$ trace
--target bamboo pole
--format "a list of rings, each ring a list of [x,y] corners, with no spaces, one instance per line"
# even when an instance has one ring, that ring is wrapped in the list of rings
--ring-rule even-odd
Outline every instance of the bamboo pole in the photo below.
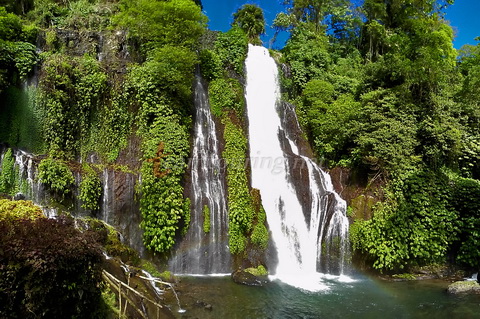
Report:
[[[132,308],[136,310],[140,315],[142,318],[147,319],[148,319],[142,311],[136,307],[132,300],[130,299],[125,295],[124,296],[125,300],[131,304]],[[104,274],[102,274],[105,281],[106,280],[110,285],[110,286],[117,290],[119,297],[121,293],[117,285],[109,278]],[[119,309],[119,313],[121,313],[121,309]]]
[[[163,306],[151,300],[141,293],[124,283],[109,273],[104,270],[103,269],[103,273],[112,280],[116,282],[139,296],[144,299],[148,301],[154,305],[160,308],[163,308]]]
[[[122,285],[118,284],[119,298],[119,319],[122,319],[122,295],[121,286]]]

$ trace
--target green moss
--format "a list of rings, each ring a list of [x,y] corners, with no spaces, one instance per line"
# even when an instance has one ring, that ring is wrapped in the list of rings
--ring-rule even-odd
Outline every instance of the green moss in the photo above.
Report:
[[[109,288],[105,285],[103,285],[102,292],[102,306],[100,307],[104,308],[100,310],[106,318],[116,318],[120,315],[120,311],[118,307],[117,298],[115,293]]]
[[[417,278],[414,274],[408,273],[405,273],[401,274],[396,274],[391,277],[401,279],[408,280],[416,280]]]
[[[13,201],[6,199],[0,199],[0,221],[7,221],[11,222],[19,220],[34,220],[40,218],[44,218],[41,208],[30,201],[22,201],[24,200],[17,201]]]
[[[175,281],[175,276],[170,271],[166,270],[159,274],[159,276],[158,276],[161,280],[169,282]]]
[[[208,206],[206,205],[204,205],[203,210],[204,221],[203,224],[203,229],[205,233],[209,233],[210,231],[210,226],[211,228],[210,221],[210,210]]]
[[[245,271],[253,275],[258,277],[261,276],[266,276],[268,275],[268,271],[267,270],[263,265],[259,265],[258,267],[254,268],[255,267],[246,268]]]
[[[145,260],[142,259],[140,265],[140,267],[154,277],[160,278],[162,275],[163,274],[159,272],[157,268],[152,262]]]

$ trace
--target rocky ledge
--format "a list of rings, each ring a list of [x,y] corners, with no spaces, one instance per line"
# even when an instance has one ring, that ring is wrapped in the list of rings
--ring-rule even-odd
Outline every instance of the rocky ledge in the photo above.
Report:
[[[480,294],[480,285],[478,282],[474,281],[458,281],[449,285],[448,289],[447,287],[447,292],[451,294]]]

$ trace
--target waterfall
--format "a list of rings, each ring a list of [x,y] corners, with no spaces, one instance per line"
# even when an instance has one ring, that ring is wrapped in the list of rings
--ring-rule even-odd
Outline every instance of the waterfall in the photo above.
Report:
[[[267,219],[278,254],[278,263],[275,270],[270,269],[278,279],[292,285],[309,290],[317,290],[325,287],[321,282],[321,272],[343,275],[346,255],[348,248],[348,220],[345,213],[346,203],[334,192],[330,177],[319,168],[300,148],[285,120],[286,115],[292,117],[291,112],[280,100],[277,66],[266,48],[250,45],[246,64],[247,79],[246,96],[249,127],[249,138],[252,187],[260,189],[263,205],[267,214]],[[293,122],[298,126],[295,117]]]
[[[211,114],[207,96],[201,78],[197,75],[195,90],[195,106],[196,110],[194,142],[190,167],[190,185],[189,196],[191,200],[191,220],[188,231],[185,237],[175,250],[175,255],[170,261],[170,268],[174,273],[191,274],[204,274],[227,273],[231,272],[231,266],[230,253],[228,247],[228,215],[226,203],[225,185],[220,157],[220,147],[216,132],[216,126]],[[204,229],[205,218],[210,219],[209,226],[205,225],[207,229]]]

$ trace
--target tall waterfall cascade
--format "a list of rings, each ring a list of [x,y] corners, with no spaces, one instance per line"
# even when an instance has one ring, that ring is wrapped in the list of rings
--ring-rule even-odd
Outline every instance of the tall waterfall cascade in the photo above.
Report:
[[[278,263],[275,270],[269,269],[277,279],[297,287],[309,290],[319,290],[326,287],[322,282],[323,273],[338,275],[344,274],[348,248],[348,220],[346,216],[346,204],[333,189],[330,176],[321,170],[315,162],[303,154],[280,114],[285,111],[280,100],[277,65],[270,56],[268,50],[262,47],[249,45],[246,67],[247,76],[246,97],[249,127],[249,138],[252,187],[259,189],[274,243],[278,254]]]
[[[219,141],[216,135],[216,126],[211,114],[208,99],[201,78],[197,75],[195,90],[195,106],[196,110],[194,142],[190,167],[191,171],[190,176],[191,219],[189,228],[185,237],[175,250],[175,255],[170,261],[170,269],[176,274],[215,274],[231,272],[231,257],[228,246],[228,212],[226,202],[225,183],[221,169]]]

